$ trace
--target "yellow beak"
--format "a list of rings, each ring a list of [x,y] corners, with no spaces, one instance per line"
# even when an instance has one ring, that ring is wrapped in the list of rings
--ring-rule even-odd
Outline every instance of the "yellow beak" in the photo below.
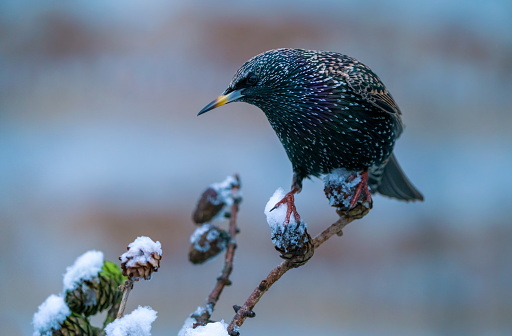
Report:
[[[240,90],[235,90],[237,91],[233,91],[226,95],[222,95],[218,97],[213,101],[203,108],[198,114],[199,115],[203,114],[211,110],[231,102],[242,97],[243,97],[243,95]]]

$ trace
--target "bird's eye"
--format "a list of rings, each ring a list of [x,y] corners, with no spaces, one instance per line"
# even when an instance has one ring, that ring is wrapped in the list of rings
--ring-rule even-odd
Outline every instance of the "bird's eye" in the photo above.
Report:
[[[253,73],[250,73],[246,78],[246,84],[252,86],[250,85],[255,85],[257,83],[258,79],[257,75]]]

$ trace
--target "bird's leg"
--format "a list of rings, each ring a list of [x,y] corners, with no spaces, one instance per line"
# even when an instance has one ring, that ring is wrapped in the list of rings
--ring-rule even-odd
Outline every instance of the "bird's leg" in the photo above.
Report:
[[[294,186],[291,191],[286,194],[270,211],[272,211],[277,208],[281,205],[283,204],[287,204],[287,210],[284,223],[285,225],[289,224],[292,213],[293,213],[296,222],[299,223],[301,219],[300,220],[300,216],[297,211],[294,202],[294,194],[298,192],[299,192],[300,189],[296,186]]]
[[[372,199],[371,194],[369,190],[368,183],[368,171],[366,168],[361,174],[361,180],[356,187],[354,193],[350,202],[349,210],[353,209],[356,205],[362,192],[363,194],[364,192],[365,201],[370,202],[371,202]]]

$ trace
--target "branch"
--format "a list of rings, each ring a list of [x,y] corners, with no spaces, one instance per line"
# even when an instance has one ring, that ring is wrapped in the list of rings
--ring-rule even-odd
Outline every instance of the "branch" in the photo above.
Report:
[[[220,296],[225,286],[231,285],[231,280],[230,282],[229,277],[233,269],[234,254],[237,246],[236,241],[236,235],[238,231],[236,222],[238,210],[238,203],[233,203],[231,211],[231,215],[229,227],[230,240],[228,244],[225,259],[225,263],[221,275],[217,280],[217,284],[216,285],[208,297],[208,304],[212,304],[212,309],[220,297]]]
[[[354,220],[359,218],[354,217],[350,216],[341,216],[338,220],[323,231],[319,234],[313,239],[313,245],[315,249],[320,246],[332,236],[335,234],[341,237],[343,228]]]
[[[288,270],[302,266],[306,262],[300,263],[296,263],[292,258],[284,261],[270,272],[266,278],[262,280],[256,289],[251,294],[242,307],[235,306],[236,313],[227,330],[230,336],[239,336],[239,329],[248,317],[254,317],[255,315],[253,309],[260,299],[276,281],[278,281]],[[343,228],[354,220],[359,218],[352,216],[344,215],[337,221],[324,230],[313,239],[313,248],[315,249],[320,246],[331,237],[335,234],[341,236]]]
[[[127,279],[123,285],[119,286],[123,293],[123,295],[119,308],[116,319],[123,317],[126,304],[130,293],[133,288],[134,283],[132,279]]]
[[[194,325],[194,327],[201,325],[205,325],[209,322],[215,306],[219,299],[225,286],[231,285],[229,278],[233,269],[234,254],[237,246],[236,239],[236,235],[238,232],[236,221],[239,207],[239,204],[236,200],[231,207],[231,213],[229,225],[229,233],[230,239],[226,250],[224,266],[221,275],[217,278],[217,282],[207,299],[207,301],[205,309],[200,310],[201,315],[194,314],[192,315],[197,321]],[[233,192],[237,192],[234,189]]]

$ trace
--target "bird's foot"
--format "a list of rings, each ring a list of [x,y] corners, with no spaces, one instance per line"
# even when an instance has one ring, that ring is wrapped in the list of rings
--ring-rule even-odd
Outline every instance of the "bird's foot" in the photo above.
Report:
[[[365,170],[361,173],[361,180],[356,187],[356,188],[350,202],[349,208],[347,211],[347,215],[350,211],[350,210],[354,209],[362,193],[364,195],[363,198],[363,202],[368,202],[368,204],[372,204],[372,198],[368,185],[368,172],[369,171]],[[353,177],[356,178],[356,176]]]
[[[298,189],[294,187],[291,191],[286,194],[270,211],[272,211],[279,207],[280,205],[287,204],[287,210],[284,223],[285,225],[289,224],[292,213],[294,217],[296,222],[298,223],[301,221],[300,216],[297,211],[296,208],[294,201],[294,194],[298,192]]]

